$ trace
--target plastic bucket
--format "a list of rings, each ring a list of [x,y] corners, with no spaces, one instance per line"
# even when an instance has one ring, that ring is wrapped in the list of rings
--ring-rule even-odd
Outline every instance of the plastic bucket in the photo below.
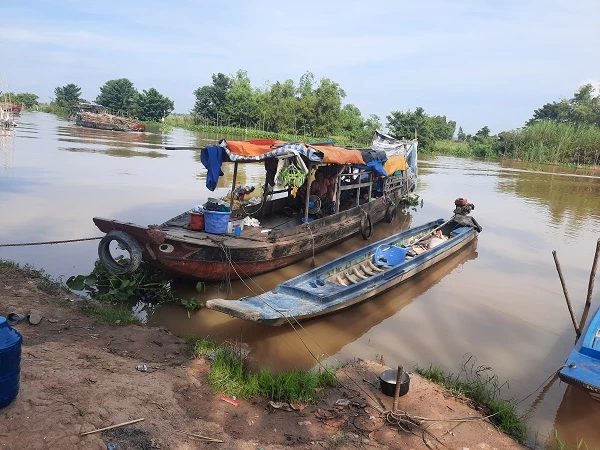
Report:
[[[196,213],[192,212],[191,214],[190,212],[190,222],[189,226],[192,230],[199,231],[203,231],[205,227],[204,213]]]
[[[0,408],[7,406],[16,398],[19,390],[19,383],[21,352],[22,336],[17,331],[10,327],[5,317],[0,316]]]
[[[231,213],[229,212],[224,212],[212,211],[204,210],[204,228],[207,233],[216,234],[223,234],[227,233],[228,229],[229,220]]]

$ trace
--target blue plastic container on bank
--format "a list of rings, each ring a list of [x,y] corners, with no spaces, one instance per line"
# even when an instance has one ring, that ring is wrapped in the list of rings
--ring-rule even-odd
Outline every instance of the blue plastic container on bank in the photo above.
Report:
[[[231,213],[229,212],[210,211],[205,209],[204,212],[204,228],[207,233],[216,234],[223,234],[227,233],[228,228],[228,224]]]
[[[0,408],[7,406],[16,398],[19,390],[19,383],[21,354],[22,336],[18,332],[9,325],[5,317],[0,316]]]

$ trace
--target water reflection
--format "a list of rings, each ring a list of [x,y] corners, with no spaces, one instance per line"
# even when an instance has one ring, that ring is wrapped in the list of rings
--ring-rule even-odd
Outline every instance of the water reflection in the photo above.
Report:
[[[591,170],[508,162],[424,156],[420,161],[418,193],[424,201],[424,207],[400,216],[394,224],[377,224],[373,240],[428,221],[450,216],[455,197],[466,197],[477,206],[473,214],[484,229],[474,250],[466,250],[394,290],[341,313],[308,322],[298,335],[287,327],[276,329],[249,324],[214,311],[200,311],[188,319],[184,308],[172,306],[156,314],[141,302],[134,310],[180,335],[211,336],[219,340],[239,338],[248,342],[256,359],[273,368],[310,367],[315,363],[304,342],[315,356],[327,361],[384,356],[388,364],[433,364],[451,372],[460,372],[464,353],[474,354],[480,363],[491,366],[501,381],[511,381],[507,397],[527,398],[564,362],[575,340],[551,252],[557,250],[576,315],[583,309],[596,242],[600,234],[600,175]],[[14,132],[0,135],[0,235],[0,244],[48,241],[100,236],[91,218],[97,216],[141,224],[160,223],[212,197],[223,197],[231,188],[233,164],[223,164],[224,174],[215,192],[208,191],[199,151],[191,148],[210,144],[223,136],[193,134],[181,129],[128,133],[86,129],[53,115],[41,113],[23,113]],[[519,405],[523,412],[532,409],[529,424],[532,434],[545,435],[554,429],[583,439],[589,447],[600,441],[594,426],[585,417],[597,419],[597,406],[565,390],[564,383],[553,383],[541,401],[534,405],[535,394]],[[56,278],[90,273],[97,258],[97,240],[52,246],[0,247],[0,257],[39,268]],[[273,288],[277,284],[312,267],[309,260],[230,286],[210,286],[204,297],[226,296],[233,298]],[[365,244],[359,236],[314,257],[319,265]],[[263,182],[264,170],[261,164],[239,165],[240,184],[256,185]],[[177,282],[177,291],[184,297],[198,296],[193,283]],[[600,303],[600,289],[596,289],[591,303]],[[588,412],[583,416],[574,412],[579,406]],[[166,144],[180,149],[171,151],[163,149]]]
[[[200,330],[216,339],[226,339],[234,336],[247,342],[252,349],[251,356],[254,361],[277,370],[295,368],[307,369],[315,365],[315,355],[324,360],[335,355],[345,346],[355,341],[371,329],[393,316],[453,271],[460,270],[465,263],[477,258],[476,241],[456,254],[442,261],[426,271],[403,283],[398,287],[358,305],[328,316],[303,322],[301,327],[285,325],[281,327],[267,327],[227,316],[216,311],[202,310],[194,314],[190,320],[182,321],[186,313],[176,308],[170,308],[160,311],[151,319],[151,323],[163,325],[170,329],[176,328],[185,334],[193,335],[195,330]],[[273,273],[265,290],[270,289],[280,282],[288,279],[295,273],[301,273],[310,267],[310,261],[306,260],[297,265]],[[239,298],[241,293],[248,295],[253,286],[241,286],[238,282],[230,298]],[[344,254],[345,250],[337,249],[335,253],[320,256],[318,264],[323,264],[327,260],[335,258],[337,253]],[[355,355],[335,356],[334,360],[354,358]],[[205,298],[214,298],[215,292],[210,290]],[[335,364],[333,360],[327,363]]]
[[[572,386],[567,386],[565,390],[564,395],[556,413],[555,421],[558,438],[563,442],[575,448],[582,440],[587,446],[583,448],[594,449],[600,445],[600,429],[597,424],[600,423],[600,402],[592,398],[589,393],[580,388]]]

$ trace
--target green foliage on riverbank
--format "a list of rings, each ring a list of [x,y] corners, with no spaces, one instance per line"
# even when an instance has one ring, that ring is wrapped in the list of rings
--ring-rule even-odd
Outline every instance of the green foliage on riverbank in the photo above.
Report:
[[[66,108],[59,106],[54,103],[45,103],[47,104],[42,103],[37,106],[37,110],[41,112],[50,113],[58,115],[62,117],[67,117],[69,116],[69,112],[68,108]]]
[[[211,370],[207,377],[208,381],[215,390],[230,396],[249,398],[259,396],[278,401],[309,403],[314,402],[319,388],[332,385],[336,382],[334,374],[331,370],[282,372],[275,374],[268,370],[262,369],[256,373],[249,369],[247,358],[240,346],[234,345],[218,344],[209,338],[202,338],[192,342],[196,356],[207,357],[212,360]]]
[[[182,128],[194,132],[199,132],[214,136],[215,140],[225,138],[231,136],[247,140],[252,139],[275,139],[287,142],[322,142],[333,139],[337,145],[367,145],[367,143],[359,143],[351,141],[346,136],[335,136],[330,138],[270,132],[259,129],[247,128],[240,128],[219,124],[215,121],[211,121],[207,119],[195,117],[194,115],[179,115],[167,117],[164,123],[167,126]],[[370,136],[368,146],[372,142]]]
[[[508,158],[534,162],[596,166],[600,166],[600,127],[594,125],[559,123],[545,119],[522,129],[500,134],[496,147],[499,155]]]
[[[0,259],[0,275],[12,272],[18,272],[34,282],[38,289],[50,295],[58,298],[58,296],[64,297],[65,293],[70,293],[69,288],[59,280],[55,280],[42,270],[35,269],[29,265],[20,266],[19,264],[14,262]],[[122,306],[115,307],[112,305],[106,305],[94,302],[85,301],[82,297],[82,302],[77,304],[84,313],[103,321],[113,324],[117,323],[122,325],[139,323],[139,319],[134,316],[131,310]]]
[[[476,366],[473,358],[469,358],[463,366],[463,370],[457,375],[444,373],[440,368],[432,366],[428,368],[416,367],[416,372],[429,380],[445,387],[453,395],[457,397],[465,397],[471,400],[477,405],[481,405],[487,409],[485,413],[496,426],[503,432],[519,442],[524,442],[527,432],[527,428],[524,418],[517,413],[516,402],[500,399],[500,392],[506,383],[500,385],[496,375],[491,372],[491,368],[484,366]]]
[[[96,260],[94,268],[89,275],[79,275],[70,277],[66,283],[69,288],[78,291],[83,291],[91,298],[105,304],[115,306],[121,309],[129,305],[130,301],[140,301],[157,305],[169,303],[179,304],[188,310],[188,319],[190,316],[190,312],[203,307],[203,302],[197,298],[180,299],[175,295],[171,287],[172,280],[163,272],[146,263],[142,262],[139,268],[132,273],[118,275],[111,272],[102,264],[100,260]],[[205,288],[204,283],[198,281],[196,288],[199,293],[203,292]],[[120,257],[116,259],[125,263],[128,259]],[[103,314],[101,309],[91,311]]]

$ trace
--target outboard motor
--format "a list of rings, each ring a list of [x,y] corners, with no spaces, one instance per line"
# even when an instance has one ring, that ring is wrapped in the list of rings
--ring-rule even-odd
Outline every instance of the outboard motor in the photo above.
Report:
[[[475,205],[471,203],[470,204],[466,198],[457,198],[455,201],[455,205],[456,207],[454,211],[455,216],[456,215],[461,215],[465,216],[469,214],[471,211],[475,209]]]

